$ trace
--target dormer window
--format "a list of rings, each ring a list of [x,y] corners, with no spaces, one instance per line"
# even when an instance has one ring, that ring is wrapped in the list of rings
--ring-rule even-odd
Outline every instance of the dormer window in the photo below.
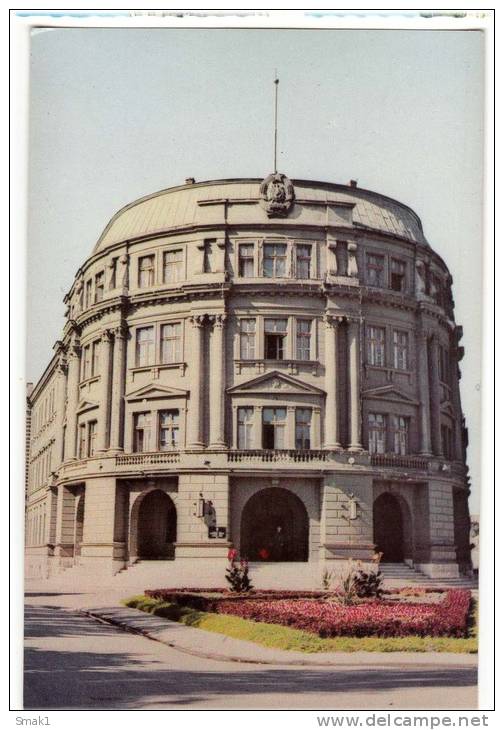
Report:
[[[263,252],[263,276],[270,278],[281,278],[286,276],[287,246],[284,244],[265,244]]]
[[[144,256],[139,259],[139,269],[138,286],[141,288],[149,287],[154,285],[154,258],[153,254],[148,256]]]
[[[282,360],[285,358],[287,331],[287,319],[264,319],[265,343],[264,350],[266,359],[273,360]]]
[[[85,290],[85,304],[86,308],[92,305],[92,279],[90,279],[86,281]]]

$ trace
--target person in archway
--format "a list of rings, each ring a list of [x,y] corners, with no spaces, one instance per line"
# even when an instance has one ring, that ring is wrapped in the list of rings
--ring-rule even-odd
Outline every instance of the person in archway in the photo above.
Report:
[[[278,524],[273,535],[272,555],[273,559],[279,561],[284,559],[285,547],[286,544],[285,537],[282,526]]]

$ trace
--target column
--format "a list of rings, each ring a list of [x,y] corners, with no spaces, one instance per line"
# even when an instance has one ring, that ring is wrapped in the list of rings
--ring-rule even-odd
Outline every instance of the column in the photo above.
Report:
[[[112,336],[110,330],[105,330],[102,334],[100,349],[100,369],[101,373],[100,386],[100,398],[99,419],[97,439],[97,451],[105,451],[108,446],[109,425],[110,403],[110,390],[111,374]]]
[[[67,384],[67,364],[63,352],[59,359],[57,369],[57,381],[55,399],[55,408],[57,416],[57,424],[55,440],[55,449],[54,456],[53,471],[57,470],[63,460],[63,444],[64,428],[63,424],[65,415],[65,407]]]
[[[66,430],[65,459],[75,459],[77,451],[77,411],[79,396],[80,354],[80,348],[75,337],[69,347],[67,353],[68,371],[67,390]]]
[[[191,384],[189,417],[188,430],[188,448],[203,448],[202,433],[202,390],[204,374],[203,369],[203,345],[204,323],[204,315],[190,317],[190,322],[192,326],[192,355],[190,369],[190,380]]]
[[[338,428],[339,420],[337,390],[338,350],[337,333],[338,321],[335,317],[325,316],[325,382],[326,394],[325,417],[325,438],[324,448],[329,449],[335,449],[340,448]]]
[[[312,449],[320,449],[320,407],[315,407],[312,409],[311,432],[311,437],[310,435],[311,445]]]
[[[439,344],[437,336],[435,335],[429,340],[429,379],[431,411],[431,435],[433,452],[437,456],[442,456],[443,451],[442,447],[440,414],[440,385],[439,362]]]
[[[418,382],[420,409],[420,454],[426,456],[432,455],[431,437],[430,428],[430,404],[429,381],[428,344],[428,338],[427,333],[420,330],[417,334],[417,344]]]
[[[286,425],[284,447],[286,449],[296,449],[296,425],[295,414],[296,410],[294,406],[287,406],[286,419]]]
[[[263,449],[262,434],[262,406],[255,405],[254,408],[253,436],[253,449]]]
[[[458,356],[458,346],[456,345],[450,349],[451,377],[452,399],[455,412],[454,431],[454,456],[457,461],[463,461],[463,456],[462,415],[462,409],[460,396],[459,383]]]
[[[209,403],[210,407],[210,448],[219,449],[225,449],[226,445],[224,437],[225,358],[225,348],[224,327],[226,316],[223,314],[213,316],[213,329],[211,345],[210,368],[211,378],[209,383],[210,391]]]
[[[118,452],[123,450],[124,410],[124,400],[126,369],[126,342],[128,330],[126,326],[121,325],[114,330],[114,343],[112,377],[111,412],[110,421],[110,444],[109,448],[111,451]]]
[[[360,330],[359,320],[350,320],[348,328],[349,338],[349,381],[350,431],[350,441],[349,450],[354,451],[358,451],[362,450],[361,437],[360,394],[360,344],[359,340]]]

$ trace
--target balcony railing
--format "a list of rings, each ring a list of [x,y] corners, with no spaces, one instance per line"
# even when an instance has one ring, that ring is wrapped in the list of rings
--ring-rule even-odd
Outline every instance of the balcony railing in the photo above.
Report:
[[[180,463],[180,456],[179,452],[159,452],[157,453],[139,453],[116,456],[116,465],[119,466],[167,464]]]
[[[424,457],[390,454],[371,454],[371,466],[388,467],[396,467],[412,469],[427,470],[428,468],[428,460]]]
[[[255,450],[237,450],[228,452],[228,462],[248,462],[252,463],[263,462],[298,462],[302,463],[311,462],[327,462],[329,455],[327,451],[319,450],[302,450],[280,449],[270,450],[259,449]]]

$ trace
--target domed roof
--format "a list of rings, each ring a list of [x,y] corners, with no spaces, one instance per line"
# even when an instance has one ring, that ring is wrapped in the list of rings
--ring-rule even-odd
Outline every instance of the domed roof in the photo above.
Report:
[[[260,179],[249,179],[219,180],[194,183],[159,191],[129,204],[115,214],[103,232],[94,249],[94,253],[120,242],[154,234],[161,234],[165,231],[182,230],[193,226],[215,224],[265,224],[269,219],[260,204]],[[357,187],[313,181],[294,180],[295,200],[291,213],[281,221],[286,225],[325,224],[325,203],[336,205],[353,206],[352,222],[355,227],[389,234],[417,243],[428,245],[423,233],[420,219],[410,208],[388,197]]]

